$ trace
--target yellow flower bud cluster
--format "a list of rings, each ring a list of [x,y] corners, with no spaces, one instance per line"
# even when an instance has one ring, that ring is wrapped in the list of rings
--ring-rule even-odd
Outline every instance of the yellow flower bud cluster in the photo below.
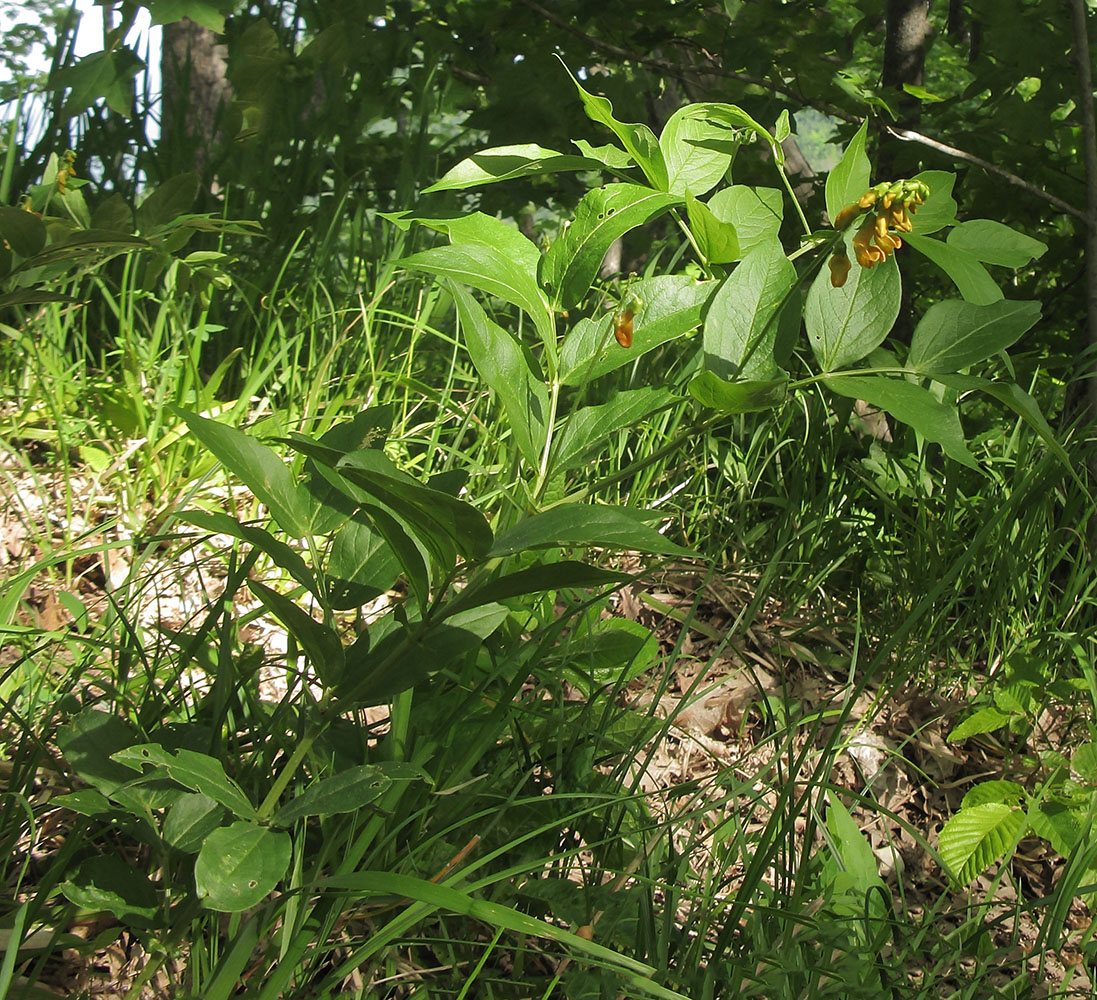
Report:
[[[870,268],[886,260],[889,255],[902,246],[902,240],[896,233],[912,231],[911,217],[930,195],[929,186],[918,180],[901,180],[896,182],[883,182],[865,192],[856,202],[844,207],[834,221],[835,228],[840,231],[847,229],[862,215],[866,216],[852,241],[855,254],[860,267]],[[840,245],[830,259],[831,282],[834,287],[843,287],[851,266],[844,244]]]

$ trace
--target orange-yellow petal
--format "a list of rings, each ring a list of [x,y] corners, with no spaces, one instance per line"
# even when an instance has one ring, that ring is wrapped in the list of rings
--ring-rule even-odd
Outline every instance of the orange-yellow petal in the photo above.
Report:
[[[831,283],[833,287],[840,288],[845,284],[851,267],[851,263],[848,256],[844,250],[843,250],[832,255],[829,261],[829,265],[831,276]]]

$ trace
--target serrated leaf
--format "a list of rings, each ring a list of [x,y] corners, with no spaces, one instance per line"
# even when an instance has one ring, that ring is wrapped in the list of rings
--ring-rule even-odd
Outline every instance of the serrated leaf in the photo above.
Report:
[[[950,300],[933,304],[919,322],[913,334],[908,362],[909,366],[922,374],[951,373],[986,359],[1011,346],[1041,318],[1040,302],[1029,301],[1002,300],[982,306],[967,302]]]
[[[1011,716],[991,707],[985,707],[974,712],[953,729],[947,738],[948,742],[954,742],[985,733],[992,732],[1005,726],[1009,723]]]
[[[966,885],[1013,849],[1026,823],[1023,810],[1001,803],[985,803],[962,810],[949,819],[941,831],[938,848],[941,859],[953,881],[960,886]]]
[[[291,850],[290,835],[244,822],[236,822],[229,826],[217,829],[206,838],[195,863],[195,884],[198,897],[208,909],[223,912],[239,912],[259,904],[275,887],[288,868]]]
[[[989,803],[1000,803],[1012,806],[1018,805],[1024,800],[1024,791],[1023,787],[1014,782],[1005,780],[988,780],[976,784],[965,794],[961,804],[962,808]]]

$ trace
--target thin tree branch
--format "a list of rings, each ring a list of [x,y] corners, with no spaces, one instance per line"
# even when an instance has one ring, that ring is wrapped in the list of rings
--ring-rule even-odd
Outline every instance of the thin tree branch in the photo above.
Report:
[[[1032,195],[1045,201],[1067,214],[1074,216],[1090,225],[1090,217],[1087,213],[1013,173],[997,165],[965,151],[938,141],[915,131],[891,126],[886,126],[887,132],[900,140],[919,143],[962,161],[979,167],[1002,178]]]

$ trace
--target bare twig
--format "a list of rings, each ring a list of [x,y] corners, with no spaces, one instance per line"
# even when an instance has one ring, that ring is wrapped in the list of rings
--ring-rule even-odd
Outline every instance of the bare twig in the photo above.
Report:
[[[1085,212],[1060,198],[1029,182],[1008,170],[968,152],[908,129],[888,126],[887,130],[889,134],[903,141],[915,142],[944,153],[954,158],[971,164],[1003,178],[1011,184],[1024,190],[1028,193],[1045,201],[1062,211],[1078,218],[1089,224],[1089,218]]]

